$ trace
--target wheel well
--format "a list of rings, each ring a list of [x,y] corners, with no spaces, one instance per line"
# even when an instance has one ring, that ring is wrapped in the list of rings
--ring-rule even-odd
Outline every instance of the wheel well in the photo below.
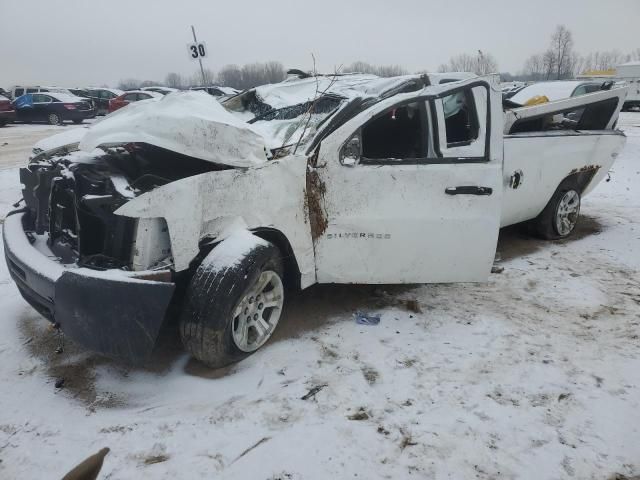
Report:
[[[252,230],[253,234],[275,245],[279,249],[282,254],[282,258],[284,270],[284,283],[286,289],[299,290],[301,285],[301,277],[299,267],[293,250],[286,236],[279,230],[265,227]]]
[[[600,168],[599,166],[590,166],[586,167],[580,171],[574,172],[569,175],[562,181],[558,187],[560,190],[562,187],[569,186],[576,189],[581,195],[590,183]]]
[[[298,264],[291,246],[286,236],[280,231],[276,229],[267,227],[261,227],[256,229],[250,230],[252,234],[275,245],[280,251],[282,255],[284,274],[283,281],[286,289],[300,290],[301,282],[301,276]],[[211,241],[201,242],[199,254],[193,259],[188,270],[184,277],[190,278],[202,261],[219,242],[215,240]]]

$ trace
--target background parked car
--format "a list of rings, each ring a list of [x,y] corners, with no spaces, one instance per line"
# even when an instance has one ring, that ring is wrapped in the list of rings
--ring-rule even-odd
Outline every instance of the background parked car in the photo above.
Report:
[[[89,88],[87,91],[88,96],[93,102],[96,109],[96,115],[104,115],[109,113],[109,104],[110,100],[114,99],[124,93],[122,90],[109,88]]]
[[[91,103],[85,99],[68,94],[62,93],[34,93],[23,95],[15,99],[13,103],[16,111],[16,120],[22,121],[28,123],[32,122],[45,121],[52,125],[62,124],[66,120],[70,120],[79,125],[85,119],[95,117],[95,111],[92,107]]]
[[[610,88],[613,82],[591,81],[547,81],[545,82],[539,82],[525,87],[509,98],[510,101],[519,105],[523,105],[528,101],[535,97],[542,96],[546,97],[550,101],[554,101],[591,93]]]
[[[240,93],[240,90],[235,89],[230,87],[216,86],[203,86],[199,87],[191,87],[190,90],[199,91],[204,91],[215,97],[229,97]]]
[[[148,87],[144,87],[139,90],[146,91],[151,91],[159,93],[163,95],[170,93],[179,91],[179,89],[174,88],[170,87],[156,86],[152,86]]]
[[[15,110],[10,100],[4,95],[0,95],[0,128],[11,122],[15,119]]]
[[[135,90],[137,91],[131,91],[125,92],[121,95],[109,101],[109,113],[113,112],[129,104],[130,103],[153,98],[162,98],[162,94],[152,91]]]

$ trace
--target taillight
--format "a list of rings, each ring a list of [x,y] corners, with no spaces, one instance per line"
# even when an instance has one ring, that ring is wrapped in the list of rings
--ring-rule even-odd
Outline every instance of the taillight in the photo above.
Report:
[[[71,110],[75,110],[76,108],[77,107],[73,104],[70,104],[66,103],[64,104],[63,104],[66,109]]]

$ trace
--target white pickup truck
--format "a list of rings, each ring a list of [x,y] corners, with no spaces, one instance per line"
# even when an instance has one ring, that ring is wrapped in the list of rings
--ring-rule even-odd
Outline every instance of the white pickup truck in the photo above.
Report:
[[[8,216],[4,224],[5,253],[9,270],[25,299],[70,337],[91,350],[137,362],[149,355],[170,306],[177,307],[183,344],[192,355],[214,368],[248,356],[266,342],[278,324],[287,291],[306,288],[316,283],[384,283],[477,282],[486,280],[493,264],[499,228],[528,220],[534,233],[549,239],[569,236],[579,217],[580,201],[607,173],[626,139],[615,126],[626,92],[624,87],[529,107],[504,109],[497,79],[460,73],[384,78],[367,75],[293,77],[281,83],[252,89],[226,100],[223,105],[204,93],[171,93],[157,102],[137,102],[90,127],[65,136],[65,146],[48,141],[20,172],[25,205]]]

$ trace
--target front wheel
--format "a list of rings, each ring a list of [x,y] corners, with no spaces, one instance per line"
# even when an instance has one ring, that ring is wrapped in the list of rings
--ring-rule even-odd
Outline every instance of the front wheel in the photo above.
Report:
[[[193,356],[210,367],[218,368],[243,359],[262,347],[272,335],[279,321],[284,302],[283,271],[280,252],[276,246],[244,231],[240,237],[231,236],[213,249],[197,269],[188,287],[180,323],[180,332],[184,346]],[[241,243],[250,247],[245,249],[237,247]]]
[[[533,222],[533,226],[536,233],[543,238],[548,239],[556,239],[568,237],[573,231],[578,221],[581,203],[581,197],[579,191],[574,187],[560,185],[543,211]]]

